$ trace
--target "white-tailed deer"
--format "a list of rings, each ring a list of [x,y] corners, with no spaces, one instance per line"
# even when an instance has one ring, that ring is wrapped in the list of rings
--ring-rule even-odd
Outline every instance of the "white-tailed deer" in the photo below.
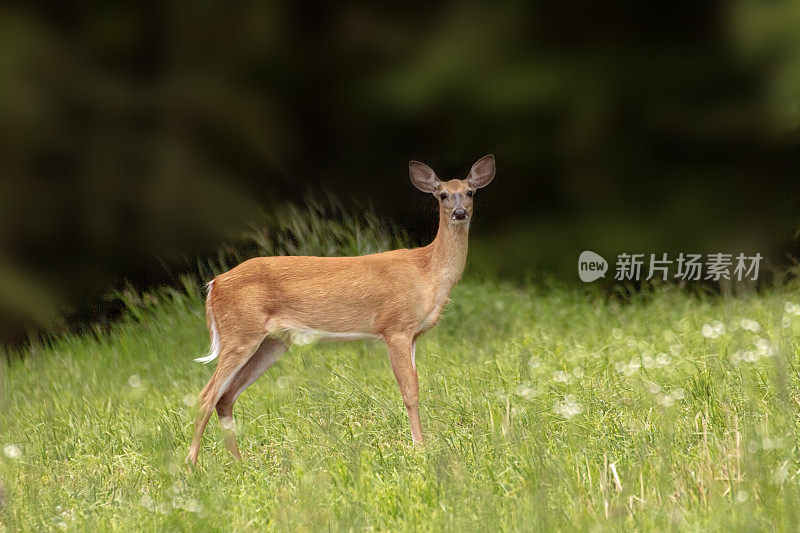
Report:
[[[390,360],[409,417],[414,444],[421,444],[423,436],[419,415],[419,391],[415,360],[416,338],[435,325],[453,287],[461,277],[467,253],[469,223],[473,213],[473,195],[476,189],[486,186],[495,176],[495,160],[491,154],[476,162],[465,180],[440,181],[428,166],[412,160],[409,167],[411,181],[419,190],[434,194],[439,203],[439,226],[436,238],[427,247],[403,249],[357,257],[266,257],[251,259],[218,276],[207,285],[206,320],[211,339],[211,353],[197,361],[207,363],[219,357],[217,369],[200,395],[199,408],[188,460],[196,464],[204,430],[215,408],[223,431],[226,446],[237,459],[241,458],[233,431],[232,409],[237,397],[254,382],[298,339],[332,340],[383,339],[388,347]]]

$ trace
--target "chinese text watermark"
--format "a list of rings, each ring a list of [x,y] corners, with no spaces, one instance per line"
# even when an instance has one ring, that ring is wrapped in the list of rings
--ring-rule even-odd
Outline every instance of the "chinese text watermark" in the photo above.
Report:
[[[761,261],[763,257],[759,252],[754,255],[723,253],[698,254],[681,252],[675,257],[670,257],[666,254],[622,253],[617,256],[614,272],[614,279],[618,281],[633,281],[659,279],[665,281],[669,279],[690,281],[757,280]],[[585,282],[590,282],[604,276],[608,270],[608,264],[602,256],[587,250],[579,255],[578,268],[580,279]]]

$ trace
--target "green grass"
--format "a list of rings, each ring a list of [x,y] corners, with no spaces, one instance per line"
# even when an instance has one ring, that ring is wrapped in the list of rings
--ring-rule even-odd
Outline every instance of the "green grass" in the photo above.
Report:
[[[244,462],[234,463],[223,447],[215,418],[208,427],[197,472],[184,466],[197,394],[214,369],[191,361],[208,348],[199,289],[166,293],[131,306],[134,315],[105,335],[70,336],[4,368],[0,426],[0,474],[3,486],[2,531],[58,529],[81,530],[477,530],[584,529],[797,530],[800,496],[797,415],[800,403],[798,334],[800,330],[800,292],[787,291],[734,299],[699,299],[667,287],[624,306],[579,290],[517,288],[491,283],[464,282],[456,288],[440,325],[421,340],[417,357],[422,389],[422,419],[429,440],[421,452],[410,445],[409,427],[384,349],[380,342],[297,346],[241,397],[235,410]],[[724,335],[709,340],[700,333],[716,319],[726,326]],[[742,318],[758,321],[758,334],[739,327]]]

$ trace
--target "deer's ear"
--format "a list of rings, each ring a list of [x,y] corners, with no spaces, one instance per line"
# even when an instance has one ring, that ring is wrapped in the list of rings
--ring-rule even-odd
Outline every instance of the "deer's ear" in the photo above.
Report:
[[[495,176],[495,160],[494,156],[490,154],[485,156],[480,159],[473,165],[466,181],[474,188],[482,188],[489,184]]]
[[[440,180],[437,177],[432,169],[426,165],[417,161],[411,161],[409,164],[409,172],[412,183],[419,189],[424,192],[431,193],[435,193],[441,184]]]

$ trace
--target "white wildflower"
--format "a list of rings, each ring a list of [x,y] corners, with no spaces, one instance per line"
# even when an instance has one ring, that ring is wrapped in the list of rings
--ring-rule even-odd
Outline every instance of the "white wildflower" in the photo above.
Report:
[[[621,340],[623,337],[623,332],[621,329],[617,328],[613,328],[611,332],[612,337],[616,340]]]
[[[704,337],[711,339],[718,338],[726,333],[726,327],[722,322],[718,321],[714,321],[709,324],[705,324],[702,326],[701,333]]]
[[[760,337],[755,337],[754,344],[759,355],[765,357],[771,357],[777,353],[777,347],[771,344],[767,340]]]
[[[553,410],[558,414],[568,419],[580,414],[583,410],[582,406],[570,395],[565,397],[564,401],[556,403]]]
[[[800,304],[796,304],[792,302],[788,301],[787,301],[784,308],[787,314],[793,315],[797,316],[800,315]]]
[[[194,499],[190,499],[185,506],[185,510],[189,512],[196,513],[201,512],[203,508],[201,504],[198,500]]]
[[[782,328],[787,328],[791,326],[791,320],[789,316],[785,315],[784,315],[781,320],[781,324]]]
[[[685,396],[683,389],[677,388],[672,391],[668,392],[664,394],[658,394],[656,397],[657,402],[664,407],[670,407],[674,405],[676,401],[682,400]]]
[[[788,477],[789,473],[788,464],[789,460],[786,460],[777,468],[773,474],[772,479],[773,484],[779,485],[784,483]]]
[[[760,325],[757,321],[750,319],[746,318],[742,318],[739,323],[739,325],[742,329],[756,333],[760,330]]]
[[[137,387],[141,386],[142,382],[141,377],[136,374],[134,374],[129,377],[128,381],[128,385],[133,388],[137,388]]]
[[[655,360],[655,364],[657,368],[665,368],[671,364],[671,359],[669,355],[665,353],[659,353]]]
[[[617,372],[629,377],[636,373],[640,369],[642,365],[637,358],[631,358],[631,360],[627,363],[619,361],[614,364],[614,368]]]
[[[733,355],[737,361],[741,361],[751,363],[753,363],[759,360],[760,356],[756,351],[750,350],[744,351],[738,351]]]
[[[192,407],[196,405],[198,400],[197,396],[196,395],[191,393],[186,393],[188,394],[184,395],[182,400],[184,404],[188,407]]]
[[[20,446],[16,444],[6,444],[3,450],[5,455],[9,458],[14,459],[19,459],[22,455],[22,450]]]
[[[183,492],[183,486],[177,481],[171,485],[167,490],[168,494],[174,497],[181,495]]]
[[[151,511],[154,511],[155,507],[155,503],[151,496],[146,493],[142,495],[141,500],[141,506]]]
[[[534,398],[538,395],[538,391],[534,388],[526,384],[521,384],[516,387],[516,394],[527,400],[530,400]]]
[[[632,358],[625,368],[624,373],[626,376],[630,376],[636,373],[641,367],[641,363],[637,360]]]
[[[559,383],[568,383],[571,377],[568,373],[562,370],[558,370],[553,373],[553,380]]]
[[[584,375],[584,370],[582,367],[578,366],[579,367],[574,368],[572,372],[572,373],[575,377],[579,379],[583,377]]]
[[[649,369],[653,367],[654,366],[654,362],[653,358],[649,355],[644,355],[642,358],[642,366],[647,369]]]
[[[528,365],[529,365],[531,369],[535,369],[540,366],[542,362],[539,358],[535,356],[531,356],[528,361]]]
[[[766,451],[776,449],[781,449],[784,445],[784,440],[780,437],[771,437],[767,435],[762,437],[762,441],[761,448]]]
[[[667,394],[666,395],[662,394],[658,394],[656,398],[657,402],[664,407],[670,407],[674,404],[674,400],[671,395]]]
[[[277,386],[281,389],[285,389],[289,387],[290,385],[290,380],[288,377],[284,376],[280,376],[277,380]]]

